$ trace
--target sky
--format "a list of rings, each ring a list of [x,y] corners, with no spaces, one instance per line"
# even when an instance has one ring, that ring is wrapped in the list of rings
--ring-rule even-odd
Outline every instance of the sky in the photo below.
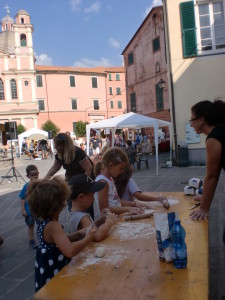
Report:
[[[69,66],[79,67],[114,66],[122,66],[123,62],[123,57],[121,54],[153,6],[163,5],[161,0],[5,0],[5,2],[0,1],[0,18],[2,19],[6,14],[6,4],[9,6],[10,16],[15,20],[14,18],[18,10],[24,9],[30,14],[32,23],[34,28],[33,37],[33,45],[38,65]]]

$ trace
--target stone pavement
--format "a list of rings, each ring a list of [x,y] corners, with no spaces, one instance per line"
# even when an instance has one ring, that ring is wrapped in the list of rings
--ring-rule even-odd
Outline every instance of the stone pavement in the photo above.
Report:
[[[32,299],[34,291],[34,267],[35,251],[28,248],[27,229],[21,214],[20,205],[18,194],[24,184],[23,178],[19,177],[17,182],[15,177],[4,179],[0,187],[0,233],[4,239],[4,243],[0,248],[0,299],[15,300],[13,299],[22,300]],[[225,222],[225,196],[224,173],[222,173],[218,185],[215,197],[210,213],[209,231],[210,267],[210,282],[209,287],[210,291],[209,300],[223,299],[225,293],[225,248],[222,241],[222,232]],[[184,186],[188,184],[188,180],[193,177],[204,178],[206,167],[192,167],[180,168],[176,167],[170,168],[159,168],[159,175],[156,177],[155,157],[151,156],[149,159],[150,170],[146,170],[143,163],[140,171],[135,171],[133,177],[142,191],[154,191],[158,192],[183,191]],[[23,177],[26,181],[25,170],[26,166],[31,163],[37,165],[40,173],[40,178],[44,177],[54,160],[50,158],[46,160],[32,161],[25,156],[20,159],[15,159],[15,168]],[[0,182],[9,170],[10,166],[4,167],[0,161]],[[159,154],[159,166],[168,160],[169,153]],[[61,223],[64,224],[65,211],[60,218]],[[60,170],[59,174],[64,174],[64,170]],[[9,175],[13,175],[12,170]]]

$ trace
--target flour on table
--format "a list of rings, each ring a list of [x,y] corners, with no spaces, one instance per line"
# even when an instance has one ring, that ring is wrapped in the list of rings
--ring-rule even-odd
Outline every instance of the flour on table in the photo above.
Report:
[[[113,235],[114,239],[117,239],[121,241],[138,239],[139,238],[149,238],[153,235],[151,234],[155,234],[155,228],[149,223],[141,223],[132,221],[130,222],[126,222],[115,225],[112,230],[111,234]]]
[[[78,265],[78,269],[84,269],[89,266],[94,265],[105,263],[117,266],[118,265],[125,260],[126,260],[130,252],[123,249],[124,248],[116,247],[111,247],[104,246],[105,248],[105,256],[101,258],[99,258],[95,257],[95,251],[92,249],[82,253],[80,253],[79,257],[79,261],[80,259],[83,261],[79,267]]]

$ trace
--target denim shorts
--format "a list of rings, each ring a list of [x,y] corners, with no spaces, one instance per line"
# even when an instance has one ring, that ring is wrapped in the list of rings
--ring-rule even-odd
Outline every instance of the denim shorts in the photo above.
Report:
[[[25,222],[27,226],[34,226],[35,222],[35,220],[34,216],[30,215],[25,217]]]

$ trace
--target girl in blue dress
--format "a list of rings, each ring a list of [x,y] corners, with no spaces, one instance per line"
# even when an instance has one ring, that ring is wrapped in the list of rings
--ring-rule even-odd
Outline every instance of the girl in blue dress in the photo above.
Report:
[[[90,227],[86,232],[75,233],[67,236],[59,222],[58,223],[59,215],[66,205],[70,195],[70,189],[66,182],[59,177],[56,177],[51,180],[39,180],[31,182],[28,187],[27,193],[27,197],[32,213],[39,219],[37,227],[38,243],[35,265],[35,293],[41,288],[65,266],[70,260],[74,256],[83,250],[92,240],[96,229]]]

